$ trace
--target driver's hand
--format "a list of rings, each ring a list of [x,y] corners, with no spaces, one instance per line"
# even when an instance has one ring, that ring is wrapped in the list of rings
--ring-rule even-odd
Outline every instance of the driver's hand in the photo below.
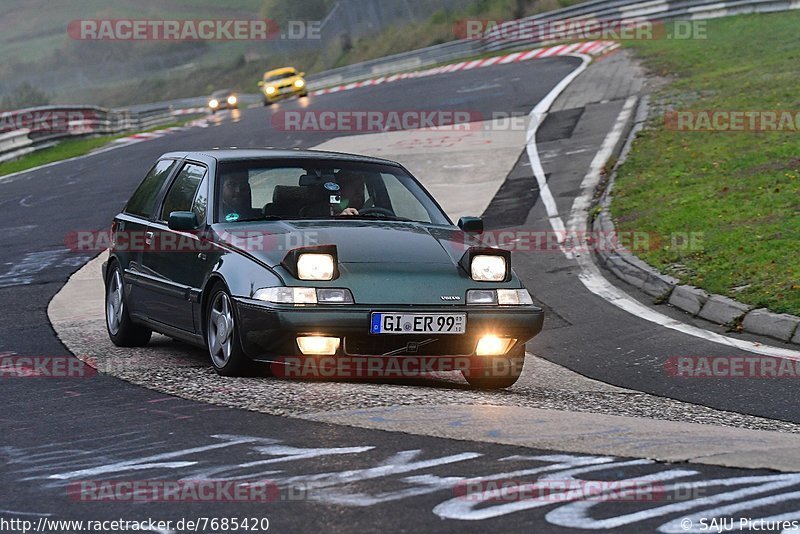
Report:
[[[359,215],[359,213],[357,209],[352,207],[349,207],[345,209],[338,215],[345,216],[350,216]]]

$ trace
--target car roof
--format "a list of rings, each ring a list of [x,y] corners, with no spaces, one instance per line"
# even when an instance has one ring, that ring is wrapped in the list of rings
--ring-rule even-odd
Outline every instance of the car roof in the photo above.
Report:
[[[211,96],[216,96],[220,95],[229,94],[233,92],[232,90],[228,89],[219,89],[221,90],[214,91]]]
[[[297,70],[296,68],[292,67],[284,67],[282,68],[281,68],[270,70],[264,73],[264,77],[280,74],[291,72],[296,72]]]
[[[269,160],[294,159],[300,159],[326,161],[342,161],[380,164],[400,167],[399,163],[385,159],[362,155],[326,151],[265,148],[263,149],[215,149],[199,151],[192,151],[170,152],[162,155],[161,158],[197,158],[201,156],[212,158],[219,162],[260,159]]]

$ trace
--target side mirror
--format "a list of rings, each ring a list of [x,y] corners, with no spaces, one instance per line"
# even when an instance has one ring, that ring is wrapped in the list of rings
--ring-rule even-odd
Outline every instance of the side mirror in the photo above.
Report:
[[[299,77],[304,78],[306,74],[305,72],[302,72],[298,73],[298,75]]]
[[[484,226],[483,221],[481,217],[461,217],[458,222],[458,226],[462,231],[470,233],[482,233],[484,230]]]
[[[172,230],[184,232],[195,230],[198,226],[197,218],[194,212],[188,211],[175,211],[170,213],[168,221],[168,227]]]
[[[262,87],[264,84],[265,83],[261,80],[260,79],[257,83],[258,88],[259,87]]]

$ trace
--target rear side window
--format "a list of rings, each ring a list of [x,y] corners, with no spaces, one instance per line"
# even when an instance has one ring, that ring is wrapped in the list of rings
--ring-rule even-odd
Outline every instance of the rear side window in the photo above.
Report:
[[[130,214],[139,216],[149,218],[153,212],[155,203],[158,195],[164,183],[174,168],[177,164],[176,160],[169,159],[158,161],[148,173],[130,199],[124,211]]]
[[[195,211],[196,215],[201,215],[200,211],[194,203],[195,197],[206,173],[206,168],[200,165],[187,163],[181,170],[170,188],[165,199],[161,215],[161,220],[167,220],[171,212],[178,211]],[[205,209],[203,207],[202,212],[204,218]],[[202,220],[199,216],[197,220]]]

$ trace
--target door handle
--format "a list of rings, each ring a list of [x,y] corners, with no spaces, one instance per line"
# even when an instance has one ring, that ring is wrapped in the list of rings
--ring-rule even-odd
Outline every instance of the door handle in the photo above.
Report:
[[[154,234],[155,233],[147,231],[145,235],[145,243],[146,245],[150,245],[154,236]]]

